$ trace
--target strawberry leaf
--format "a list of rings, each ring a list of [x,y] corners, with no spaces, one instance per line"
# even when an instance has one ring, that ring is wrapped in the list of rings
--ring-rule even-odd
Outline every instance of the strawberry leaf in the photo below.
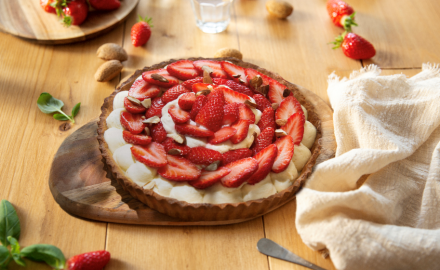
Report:
[[[61,250],[53,245],[45,244],[36,244],[23,248],[21,252],[21,256],[31,260],[38,261],[43,261],[52,267],[56,269],[64,269],[65,264],[66,260]]]
[[[77,103],[79,104],[76,104],[72,110],[71,115],[72,113],[72,117],[74,117],[78,114],[80,107],[81,103]]]
[[[42,112],[48,114],[56,112],[60,110],[61,110],[64,105],[62,101],[57,99],[53,97],[48,93],[43,92],[40,96],[37,101],[37,105]]]
[[[60,121],[66,121],[71,119],[67,116],[62,114],[55,114],[54,113],[53,118]]]
[[[6,247],[10,245],[8,238],[10,236],[14,237],[15,239],[19,239],[21,230],[20,227],[20,222],[17,214],[14,208],[10,202],[6,200],[2,200],[0,204],[0,242]]]

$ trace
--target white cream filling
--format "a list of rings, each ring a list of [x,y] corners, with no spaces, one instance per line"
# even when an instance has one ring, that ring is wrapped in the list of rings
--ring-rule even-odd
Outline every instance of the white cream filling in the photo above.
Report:
[[[108,145],[111,152],[114,153],[118,148],[123,146],[127,144],[123,138],[123,133],[122,135],[123,130],[121,129],[115,128],[114,127],[107,129],[104,133],[104,138]]]
[[[317,131],[315,126],[313,126],[313,124],[308,121],[306,121],[304,127],[304,133],[303,138],[301,142],[303,144],[308,148],[311,149],[315,140]]]
[[[266,198],[276,193],[277,193],[277,191],[271,180],[270,173],[263,179],[263,180],[258,183],[254,185],[249,185],[249,184],[242,186],[243,201],[255,200],[257,199]]]
[[[241,188],[230,188],[224,187],[221,183],[217,183],[212,186],[208,188],[205,190],[205,194],[203,198],[203,203],[217,204],[228,203],[236,203],[243,202],[243,198],[241,190]]]
[[[301,171],[304,166],[307,162],[311,156],[311,151],[305,146],[304,146],[301,142],[299,146],[297,145],[294,146],[294,153],[292,158],[292,162],[294,163],[297,170],[297,171]]]
[[[305,116],[305,120],[309,119],[308,118],[308,113],[305,107],[301,105],[301,107],[303,111]]]
[[[291,160],[287,168],[283,171],[279,173],[270,172],[270,176],[273,184],[278,192],[280,192],[288,187],[297,179],[299,175],[295,165],[292,160]]]
[[[124,100],[128,95],[128,91],[120,91],[122,92],[117,93],[115,97],[114,96],[113,105],[113,110],[119,109],[121,108],[125,108],[124,105]]]
[[[135,183],[142,187],[143,186],[148,183],[156,177],[157,173],[157,169],[147,166],[144,164],[138,161],[137,161],[129,167],[126,172],[126,176],[132,180]]]
[[[199,190],[193,187],[186,183],[182,182],[183,183],[178,183],[174,186],[170,192],[169,197],[182,201],[185,201],[189,203],[202,203],[203,201],[204,190]]]
[[[121,124],[120,120],[120,116],[122,112],[126,111],[125,108],[119,108],[114,110],[109,114],[109,115],[106,120],[107,127],[110,128],[112,127],[120,129],[124,129]]]
[[[131,144],[127,144],[121,147],[120,147],[113,153],[113,157],[115,161],[122,170],[125,171],[132,165],[136,162],[132,154],[131,149],[132,145]]]

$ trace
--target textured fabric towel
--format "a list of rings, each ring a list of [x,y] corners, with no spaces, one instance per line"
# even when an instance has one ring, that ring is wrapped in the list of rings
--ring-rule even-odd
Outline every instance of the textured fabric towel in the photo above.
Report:
[[[440,73],[438,65],[424,64],[421,72],[408,79],[405,75],[380,76],[380,70],[377,66],[371,65],[352,74],[349,79],[339,79],[334,73],[329,76],[328,94],[334,113],[334,125],[337,148],[335,158],[319,164],[303,189],[297,196],[296,227],[303,241],[311,248],[317,250],[327,248],[336,269],[440,269]],[[369,175],[365,182],[357,189],[357,181],[364,175]]]

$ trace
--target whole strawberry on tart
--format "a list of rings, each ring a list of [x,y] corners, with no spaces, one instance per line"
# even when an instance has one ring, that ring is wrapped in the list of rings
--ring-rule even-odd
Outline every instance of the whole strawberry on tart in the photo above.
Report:
[[[312,105],[302,96],[297,86],[286,81],[278,75],[254,65],[232,58],[218,58],[214,59],[194,58],[181,60],[172,60],[139,70],[105,100],[99,122],[98,137],[101,151],[115,178],[131,195],[155,210],[184,220],[226,220],[256,217],[287,202],[297,191],[309,175],[319,153],[320,123]]]

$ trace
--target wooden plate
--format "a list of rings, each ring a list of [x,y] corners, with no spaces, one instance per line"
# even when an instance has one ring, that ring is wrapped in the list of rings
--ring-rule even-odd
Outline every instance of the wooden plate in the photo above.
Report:
[[[103,162],[97,139],[97,121],[92,121],[82,127],[66,138],[55,155],[50,172],[49,181],[50,189],[55,200],[65,211],[72,215],[88,219],[108,222],[132,224],[159,225],[218,225],[239,223],[250,219],[219,221],[204,221],[192,222],[182,221],[168,216],[151,209],[129,195],[117,182],[106,169]],[[333,128],[332,110],[325,102],[312,92],[300,87],[301,92],[314,107],[321,121],[322,130],[321,153],[316,162],[318,164],[335,156],[336,145]]]
[[[54,14],[48,13],[43,10],[40,5],[40,0],[6,0],[0,2],[0,30],[25,39],[45,44],[63,44],[81,41],[92,38],[109,31],[121,23],[136,6],[139,0],[122,0],[120,8],[113,11],[97,11],[89,12],[88,16],[84,23],[79,26],[64,27],[59,21],[60,19]]]

